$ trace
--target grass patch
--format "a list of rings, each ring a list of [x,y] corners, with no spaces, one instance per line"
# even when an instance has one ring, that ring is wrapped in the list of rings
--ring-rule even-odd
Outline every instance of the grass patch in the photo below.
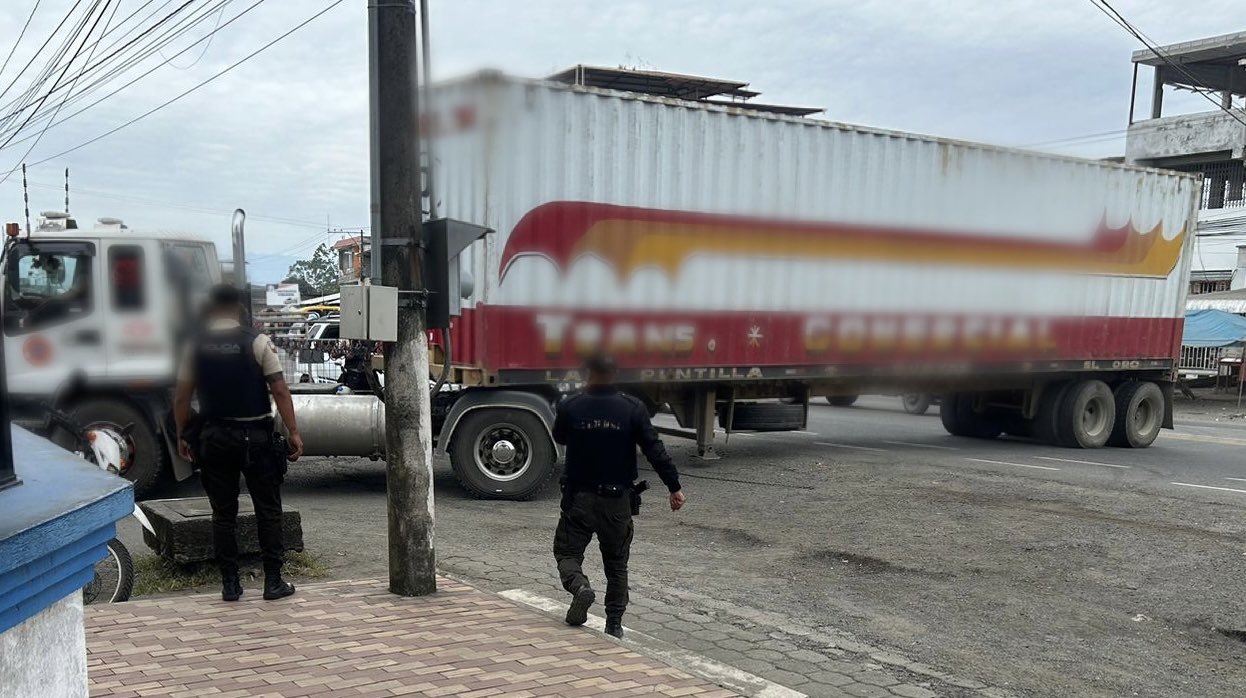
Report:
[[[215,562],[210,561],[188,565],[178,565],[153,554],[134,556],[136,578],[133,593],[133,597],[183,591],[204,591],[216,589],[220,583],[220,574]],[[286,554],[283,575],[294,579],[308,579],[321,578],[327,575],[328,570],[318,557],[306,551],[297,552],[291,551]],[[244,585],[263,578],[262,568],[258,561],[245,561],[239,566]]]

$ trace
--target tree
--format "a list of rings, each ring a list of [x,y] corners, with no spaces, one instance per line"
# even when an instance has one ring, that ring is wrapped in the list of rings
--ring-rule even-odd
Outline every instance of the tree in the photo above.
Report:
[[[282,284],[289,284],[293,283],[298,285],[301,298],[308,299],[321,295],[316,289],[303,278],[290,276],[282,280]]]
[[[323,296],[338,292],[339,288],[339,272],[334,255],[324,243],[316,248],[310,259],[300,260],[291,265],[288,271],[287,283],[299,283],[301,294],[305,297]]]

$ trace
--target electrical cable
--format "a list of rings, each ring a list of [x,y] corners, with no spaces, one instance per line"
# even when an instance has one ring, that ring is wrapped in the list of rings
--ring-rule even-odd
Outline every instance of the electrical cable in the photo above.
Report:
[[[1246,120],[1240,116],[1230,107],[1226,107],[1210,93],[1215,92],[1184,67],[1173,60],[1152,40],[1135,27],[1118,11],[1106,0],[1090,0],[1092,5],[1110,19],[1124,29],[1138,40],[1149,50],[1169,67],[1188,79],[1193,84],[1203,89],[1193,91],[1208,100],[1244,126],[1246,126]]]
[[[231,0],[221,0],[217,7],[211,8],[197,18],[193,16],[180,21],[179,23],[190,22],[184,26],[174,25],[162,36],[158,37],[148,45],[140,49],[133,55],[124,58],[122,62],[86,86],[71,98],[66,98],[65,105],[76,103],[93,93],[119,75],[127,71],[211,16],[218,9],[222,11]],[[94,72],[131,46],[138,42],[174,14],[181,11],[186,5],[183,5],[154,26],[150,27],[125,45],[111,53],[95,65],[84,68],[82,75]],[[163,66],[162,62],[107,96],[68,116],[59,123],[66,121],[112,96]],[[202,41],[208,40],[222,27],[218,27],[214,32],[200,39],[173,56],[174,58],[189,50]],[[51,107],[36,115],[32,123],[42,120],[52,111]],[[16,144],[29,139],[29,137],[15,141]],[[231,22],[247,12],[243,12],[233,18]],[[3,108],[10,108],[15,102],[11,102]],[[15,113],[19,113],[27,107],[22,106]],[[257,5],[264,0],[258,0]],[[109,49],[117,45],[114,43]],[[256,6],[254,4],[248,11]]]
[[[38,72],[30,84],[14,101],[21,104],[23,109],[28,106],[54,72],[56,67],[80,34],[90,16],[90,11],[81,19],[58,48],[54,50],[54,54]],[[27,64],[14,78],[13,85],[19,79],[26,69],[30,67],[42,52],[43,48],[49,45],[80,4],[81,0],[77,0],[46,42],[37,49]],[[17,117],[11,116],[3,119],[0,125],[0,130],[7,128]],[[9,91],[6,86],[5,92]]]
[[[9,64],[18,47],[21,43],[28,28],[40,5],[42,0],[36,0],[36,1],[22,28],[19,33],[18,37],[11,48],[9,53],[0,68],[0,76],[6,71]]]
[[[85,46],[86,42],[85,39],[83,41],[65,66],[53,87],[61,82],[68,70],[76,60]],[[95,21],[92,25],[86,36],[89,37],[91,33],[93,33],[95,28],[103,17],[104,12],[100,12]],[[95,12],[95,8],[99,7],[100,0],[96,0],[95,4],[91,8],[88,12],[88,17]],[[9,144],[13,137],[12,136],[0,144],[0,149]],[[44,101],[45,102],[52,92],[50,91],[40,101],[40,107]],[[28,117],[25,123],[29,123],[30,118],[33,118],[33,112],[30,117]],[[22,127],[19,127],[17,131],[13,134],[19,133]],[[112,0],[107,0],[110,5]],[[107,9],[108,5],[105,5],[105,10]],[[7,173],[5,179],[9,176]],[[8,173],[11,174],[12,170]],[[36,112],[38,108],[36,107]]]
[[[203,81],[185,91],[140,115],[112,129],[85,142],[61,152],[35,162],[33,165],[39,165],[64,156],[112,135],[178,101],[188,95],[207,85],[251,59],[320,17],[343,2],[343,0],[335,0],[323,9],[302,22],[241,59]]]
[[[216,27],[208,35],[208,41],[203,50],[197,58],[185,67],[174,64],[171,59],[166,58],[166,63],[178,70],[187,70],[193,67],[202,60],[210,48],[212,42],[212,38],[220,27],[224,12],[224,6],[222,6],[217,15]],[[161,57],[164,58],[163,50],[161,48],[160,53]]]
[[[48,123],[40,133],[19,161],[25,160],[42,139],[43,136],[45,135],[55,119],[56,113],[54,113]],[[100,14],[95,23],[82,42],[85,46],[86,41],[94,31],[96,25],[98,25],[99,21],[107,11],[113,0],[106,0],[104,7],[100,12]],[[115,17],[117,10],[120,6],[120,0],[118,0],[116,5],[112,5],[112,12],[109,16],[108,22],[105,23],[104,30],[106,32],[109,25]],[[82,74],[78,74],[70,85],[67,95],[72,94],[73,90]],[[0,184],[7,180],[12,174],[14,170],[11,170],[0,178]],[[98,44],[98,42],[92,46],[91,52],[87,57],[86,62],[89,63],[94,54],[95,48]],[[58,114],[60,109],[64,105],[65,101],[61,100],[57,109]]]
[[[55,36],[63,27],[82,0],[76,0],[74,4],[58,24],[53,31],[34,53],[23,68],[3,90],[0,90],[0,97],[3,97],[17,82],[25,72],[33,64],[43,48],[47,46]]]
[[[259,6],[265,0],[257,0],[253,4],[221,25],[210,34],[189,45],[163,62],[155,66],[102,97],[68,115],[52,126],[56,126],[66,122],[109,99],[157,71],[167,63],[193,48],[198,43],[207,40],[217,32],[224,30],[231,24]],[[13,141],[13,145],[29,140],[30,136]],[[98,82],[91,85],[83,94],[89,93]],[[149,51],[147,55],[151,55],[154,51]]]

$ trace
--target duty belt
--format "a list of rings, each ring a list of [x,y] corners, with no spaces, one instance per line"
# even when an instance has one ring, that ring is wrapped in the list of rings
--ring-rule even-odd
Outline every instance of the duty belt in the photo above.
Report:
[[[582,484],[572,484],[567,487],[573,492],[588,492],[604,497],[619,497],[631,490],[631,485],[605,484],[592,485]]]

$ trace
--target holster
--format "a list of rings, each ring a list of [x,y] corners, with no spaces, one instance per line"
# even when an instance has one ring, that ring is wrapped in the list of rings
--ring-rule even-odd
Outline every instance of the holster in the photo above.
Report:
[[[574,492],[567,485],[567,477],[564,475],[559,478],[559,486],[561,494],[560,505],[560,510],[564,512],[568,511],[571,507],[574,496]]]
[[[290,448],[289,443],[286,437],[278,433],[274,433],[271,440],[271,465],[278,483],[283,483],[288,470]]]
[[[630,498],[631,512],[633,516],[639,515],[642,503],[642,493],[650,487],[646,479],[632,485],[630,492]]]

